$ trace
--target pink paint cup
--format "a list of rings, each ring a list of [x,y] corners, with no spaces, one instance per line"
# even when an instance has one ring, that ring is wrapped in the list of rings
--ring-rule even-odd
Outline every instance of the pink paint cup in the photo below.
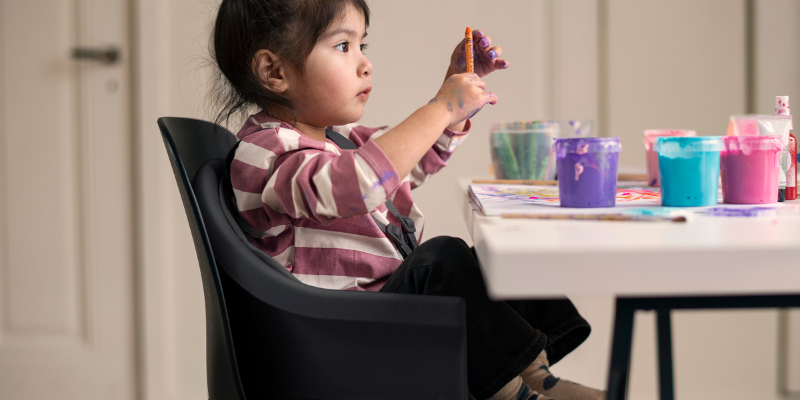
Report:
[[[720,163],[722,182],[723,202],[730,204],[760,204],[777,202],[778,176],[780,172],[780,160],[782,141],[780,136],[726,136],[722,138],[724,148],[721,152],[721,159]]]
[[[681,130],[659,129],[644,130],[644,143],[646,154],[647,178],[648,185],[657,187],[660,186],[659,178],[658,155],[653,146],[658,137],[669,136],[679,136],[683,137],[688,136],[696,136],[696,132],[693,130]]]

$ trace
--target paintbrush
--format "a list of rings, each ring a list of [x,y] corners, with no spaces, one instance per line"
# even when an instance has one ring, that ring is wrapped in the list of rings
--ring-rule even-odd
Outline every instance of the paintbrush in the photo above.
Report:
[[[538,219],[571,220],[613,221],[636,221],[659,222],[687,222],[686,216],[666,217],[658,216],[636,215],[610,214],[501,214],[502,218]]]

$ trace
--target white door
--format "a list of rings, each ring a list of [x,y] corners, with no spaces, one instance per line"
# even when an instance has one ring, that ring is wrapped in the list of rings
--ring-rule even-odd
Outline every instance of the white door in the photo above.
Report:
[[[0,0],[0,399],[133,399],[136,393],[133,311],[132,201],[130,104],[128,78],[128,5],[126,0]],[[107,46],[119,49],[119,59],[112,63],[95,60],[76,61],[71,55],[74,48],[99,49]]]

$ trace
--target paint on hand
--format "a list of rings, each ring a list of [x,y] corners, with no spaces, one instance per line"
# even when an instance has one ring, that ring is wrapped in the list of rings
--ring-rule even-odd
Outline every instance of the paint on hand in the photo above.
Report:
[[[466,69],[466,61],[465,52],[462,47],[462,51],[459,54],[456,61],[456,69],[460,72],[464,72]]]

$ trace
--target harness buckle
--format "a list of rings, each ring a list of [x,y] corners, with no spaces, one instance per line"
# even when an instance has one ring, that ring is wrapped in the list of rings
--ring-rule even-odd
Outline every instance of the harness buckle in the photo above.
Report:
[[[415,225],[412,219],[408,217],[401,214],[400,215],[395,217],[399,220],[399,221],[403,227],[403,230],[408,233],[414,233],[415,231]]]

